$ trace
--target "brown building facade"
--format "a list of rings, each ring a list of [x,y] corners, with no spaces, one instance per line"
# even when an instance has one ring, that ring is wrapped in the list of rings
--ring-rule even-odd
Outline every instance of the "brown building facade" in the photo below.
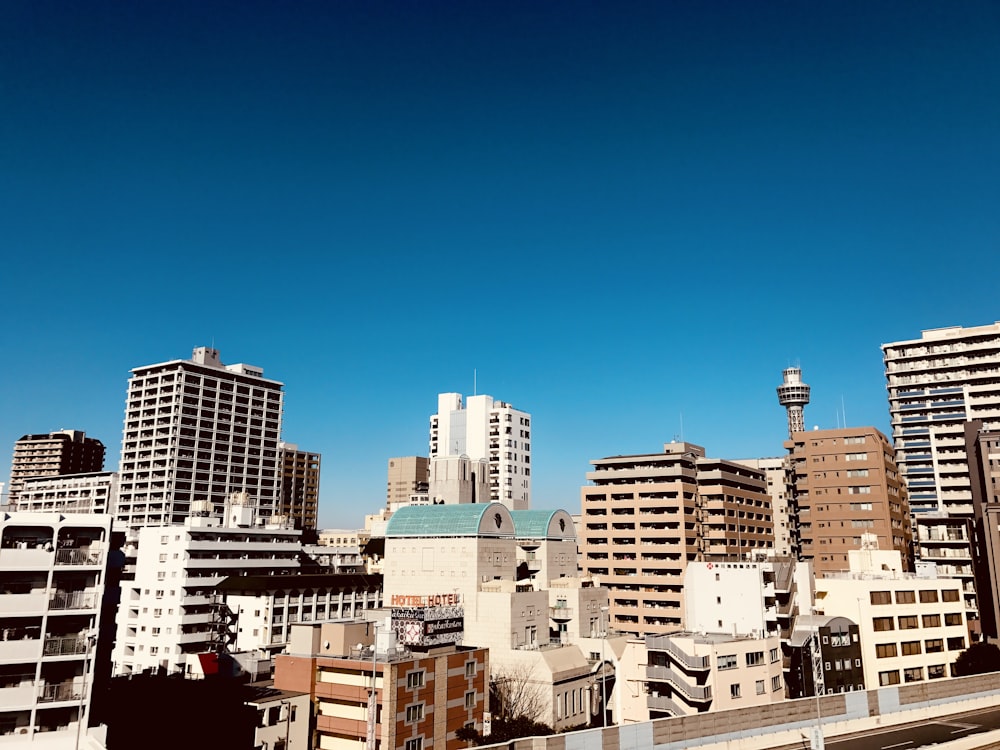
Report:
[[[968,458],[974,510],[974,542],[972,549],[981,628],[982,634],[994,640],[1000,635],[1000,599],[996,592],[997,583],[1000,579],[1000,431],[985,429],[981,421],[975,420],[965,424],[965,439]]]
[[[281,443],[279,453],[279,464],[281,473],[279,513],[288,516],[293,522],[296,529],[316,529],[319,495],[321,455],[301,450],[294,444]]]
[[[387,508],[400,505],[407,505],[412,495],[426,495],[429,487],[429,458],[421,456],[390,457],[387,468]]]
[[[484,715],[489,706],[489,664],[488,649],[450,645],[422,648],[397,646],[382,628],[371,622],[337,622],[295,626],[287,654],[275,657],[275,688],[310,693],[315,710],[315,736],[311,746],[323,750],[355,750],[367,742],[368,750],[465,750],[467,743],[455,737],[457,730],[469,725],[482,732]],[[373,680],[376,700],[371,700]]]
[[[800,559],[812,560],[816,576],[849,569],[848,552],[861,548],[861,534],[869,533],[877,536],[879,549],[900,551],[907,571],[913,569],[912,531],[906,487],[898,472],[893,449],[885,435],[872,426],[799,432],[784,444],[790,455],[794,474],[798,529],[801,547]]]
[[[85,432],[74,430],[63,430],[47,434],[25,435],[16,442],[12,461],[8,503],[15,504],[25,479],[31,477],[71,475],[103,471],[105,447],[100,440],[86,437]]]
[[[610,628],[639,636],[672,632],[684,627],[683,579],[688,562],[697,560],[741,558],[773,546],[773,529],[770,504],[763,472],[729,460],[706,458],[703,447],[684,442],[665,444],[663,453],[611,457],[590,461],[595,469],[586,475],[591,484],[582,488],[580,550],[583,570],[610,590]]]

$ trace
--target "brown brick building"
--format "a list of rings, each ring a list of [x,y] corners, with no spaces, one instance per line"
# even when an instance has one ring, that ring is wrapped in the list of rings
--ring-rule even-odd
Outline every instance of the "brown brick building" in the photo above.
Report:
[[[848,551],[861,549],[861,534],[870,533],[877,537],[879,549],[900,551],[906,570],[913,570],[912,532],[906,486],[898,472],[893,448],[886,436],[873,426],[798,432],[784,444],[790,455],[794,474],[798,529],[801,545],[800,559],[812,560],[816,575],[849,569]]]
[[[484,715],[488,708],[488,649],[450,645],[406,648],[396,645],[396,639],[379,625],[376,644],[376,623],[359,621],[294,625],[287,654],[275,657],[275,688],[310,693],[315,710],[315,735],[312,746],[324,750],[354,749],[369,741],[368,750],[465,750],[467,743],[456,738],[456,731],[469,725],[482,732]],[[374,706],[371,701],[373,679],[375,687]]]

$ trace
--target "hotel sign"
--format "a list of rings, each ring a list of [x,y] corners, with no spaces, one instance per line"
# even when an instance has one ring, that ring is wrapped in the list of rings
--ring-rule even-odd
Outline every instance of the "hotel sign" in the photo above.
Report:
[[[455,606],[461,604],[461,597],[458,593],[454,593],[421,595],[392,595],[390,598],[390,607],[428,607]]]
[[[433,607],[394,607],[391,611],[392,628],[401,644],[405,645],[428,646],[462,642],[464,634],[464,611],[462,607],[453,605]]]

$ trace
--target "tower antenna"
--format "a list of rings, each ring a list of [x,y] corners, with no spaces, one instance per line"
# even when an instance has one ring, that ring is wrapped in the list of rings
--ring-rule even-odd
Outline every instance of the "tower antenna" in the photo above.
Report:
[[[777,392],[779,403],[786,408],[787,414],[789,438],[796,432],[804,432],[804,406],[810,402],[810,387],[801,380],[801,367],[787,367],[783,372],[783,384],[777,387]]]

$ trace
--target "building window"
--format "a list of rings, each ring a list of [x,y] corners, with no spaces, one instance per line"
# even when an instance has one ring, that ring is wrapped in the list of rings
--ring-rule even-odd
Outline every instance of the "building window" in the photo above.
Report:
[[[406,707],[406,723],[422,720],[424,715],[424,703],[413,705]]]
[[[756,666],[764,663],[764,651],[758,651],[756,652],[750,652],[746,653],[746,666]]]
[[[956,602],[960,600],[959,591],[954,589],[950,589],[946,590],[942,590],[941,595],[943,602]]]
[[[946,613],[944,617],[945,625],[950,626],[959,626],[963,624],[962,619],[962,615],[959,613]]]
[[[772,691],[777,691],[782,689],[782,684],[780,676],[772,676],[771,681],[771,687]]]
[[[920,590],[920,603],[934,603],[938,602],[938,592],[935,590]]]
[[[891,604],[891,596],[889,591],[870,591],[870,603],[873,605],[884,605]]]
[[[468,661],[465,666],[465,674],[467,678],[471,678],[475,676],[477,671],[477,665],[475,661]]]
[[[914,682],[923,680],[923,671],[922,667],[913,667],[904,669],[904,678],[905,682]]]
[[[888,631],[894,630],[894,622],[892,617],[880,617],[876,618],[873,618],[873,630],[877,632]]]
[[[926,653],[936,653],[944,651],[944,641],[941,639],[930,639],[925,642],[925,649]]]
[[[896,591],[896,604],[910,604],[915,603],[915,591]]]
[[[718,657],[718,670],[720,671],[737,668],[738,665],[737,660],[737,656],[735,655],[722,655]]]
[[[919,627],[918,617],[914,615],[915,616],[899,616],[899,630],[911,629],[915,629]]]
[[[960,636],[960,637],[947,638],[948,648],[949,651],[960,651],[965,649],[965,638]]]
[[[765,680],[756,680],[756,695],[762,695],[766,693]]]
[[[475,691],[469,691],[465,693],[465,709],[473,709],[476,704],[476,695]]]
[[[770,663],[774,663],[778,661],[780,657],[779,650],[778,648],[772,648],[770,651]]]
[[[891,643],[887,644],[876,644],[876,658],[889,658],[897,656],[897,647],[895,643]]]
[[[422,737],[415,738],[409,739],[405,741],[404,750],[422,750]]]
[[[912,641],[910,642],[905,642],[901,643],[902,655],[907,656],[918,655],[922,653],[921,645],[920,641]]]
[[[407,673],[407,688],[419,688],[424,686],[424,670]]]
[[[938,665],[928,665],[928,679],[937,679],[945,677],[945,665],[942,664]]]
[[[880,686],[896,685],[900,683],[900,676],[898,670],[890,670],[879,673],[879,682]]]
[[[941,618],[939,614],[926,614],[922,616],[923,627],[927,628],[932,627],[939,627],[941,624]]]
[[[730,684],[730,690],[731,698],[740,698],[741,694],[740,683]]]

